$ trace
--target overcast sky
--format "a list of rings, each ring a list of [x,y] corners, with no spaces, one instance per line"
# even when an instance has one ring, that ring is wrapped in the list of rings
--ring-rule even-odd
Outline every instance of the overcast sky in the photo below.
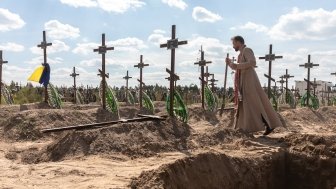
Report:
[[[57,85],[71,85],[73,79],[69,76],[74,65],[79,74],[78,84],[98,85],[100,79],[97,75],[98,70],[101,66],[101,57],[93,51],[100,43],[102,33],[106,34],[107,45],[115,47],[115,50],[107,53],[107,71],[111,74],[108,83],[113,86],[120,86],[126,84],[122,78],[128,69],[131,77],[130,85],[135,86],[140,71],[132,66],[138,63],[140,55],[144,55],[144,61],[151,66],[144,68],[144,82],[148,85],[153,84],[168,85],[168,81],[163,80],[167,75],[165,68],[170,68],[170,52],[165,49],[160,49],[158,44],[163,43],[171,36],[171,24],[177,25],[177,37],[181,40],[188,40],[188,45],[179,46],[176,55],[176,71],[180,78],[179,84],[199,84],[198,76],[200,69],[194,64],[200,56],[199,49],[203,45],[206,60],[213,61],[209,66],[209,72],[214,73],[219,82],[219,86],[223,86],[226,53],[236,57],[237,53],[232,50],[230,38],[235,35],[242,35],[245,39],[247,45],[253,49],[256,57],[263,56],[268,53],[269,44],[273,44],[273,52],[277,55],[283,55],[283,59],[276,60],[273,65],[273,76],[278,80],[288,67],[290,74],[295,76],[290,83],[290,87],[297,80],[303,80],[308,71],[298,65],[307,62],[308,53],[312,56],[311,61],[321,65],[311,70],[312,78],[336,82],[336,77],[330,77],[330,72],[336,72],[336,2],[332,0],[255,0],[251,1],[245,0],[228,1],[218,0],[65,0],[0,0],[0,49],[4,50],[3,57],[10,62],[3,66],[4,80],[7,84],[12,80],[24,83],[36,67],[42,63],[42,50],[35,46],[42,41],[42,31],[47,30],[47,41],[53,43],[52,47],[48,48],[48,61],[51,67],[51,82]],[[256,70],[263,86],[266,80],[263,75],[268,71],[268,63],[262,60],[258,60]],[[229,74],[228,82],[231,87],[233,78]]]

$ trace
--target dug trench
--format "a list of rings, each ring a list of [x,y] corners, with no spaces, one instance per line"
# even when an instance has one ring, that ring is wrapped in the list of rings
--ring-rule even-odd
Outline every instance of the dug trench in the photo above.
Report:
[[[259,147],[252,148],[251,141],[243,141],[250,146],[244,150],[240,149],[235,152],[232,149],[212,150],[181,159],[169,164],[164,165],[154,170],[146,171],[142,172],[140,176],[132,180],[129,187],[134,189],[139,188],[208,188],[219,189],[223,188],[232,189],[240,188],[259,189],[282,189],[286,188],[291,189],[311,189],[332,189],[336,187],[336,152],[335,145],[327,147],[325,145],[331,141],[322,138],[313,136],[305,136],[313,141],[305,141],[301,143],[305,147],[297,149],[297,147],[288,145],[292,140],[296,140],[301,137],[295,136],[285,137],[284,142],[278,141],[276,145],[281,147],[265,150]],[[322,143],[315,143],[320,139]],[[314,147],[313,143],[317,144]]]

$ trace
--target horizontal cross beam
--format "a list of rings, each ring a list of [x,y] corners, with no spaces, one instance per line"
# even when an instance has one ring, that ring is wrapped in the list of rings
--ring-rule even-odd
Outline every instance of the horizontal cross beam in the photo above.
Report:
[[[97,49],[94,49],[94,52],[98,52],[100,54],[106,54],[106,52],[110,50],[114,50],[114,47],[99,46]]]
[[[212,61],[201,60],[198,62],[194,63],[194,65],[205,66],[208,64],[212,63]]]
[[[180,77],[178,75],[174,74],[173,73],[173,77],[174,81],[179,80],[180,80]],[[170,70],[167,68],[166,67],[166,72],[170,74],[171,75],[172,74],[171,71],[172,70]],[[166,79],[170,80],[170,77],[166,78]]]
[[[167,40],[167,43],[165,44],[160,44],[160,48],[168,47],[166,48],[169,50],[178,48],[179,45],[183,45],[187,44],[187,41],[178,41],[178,38],[174,39]]]
[[[266,74],[263,75],[267,78],[268,78],[274,82],[276,82],[274,78],[270,77]]]
[[[103,77],[104,74],[103,74],[102,70],[98,69],[99,73],[99,74],[96,75]],[[105,74],[105,77],[108,78],[109,78],[109,73]]]
[[[302,65],[298,65],[301,67],[309,68],[313,68],[315,66],[319,66],[319,64],[307,63],[306,63]]]
[[[265,55],[265,57],[259,57],[259,59],[264,59],[266,61],[274,61],[276,59],[280,59],[284,57],[282,56],[275,56],[275,54],[267,54],[269,55]]]
[[[137,79],[138,82],[145,86],[145,83],[140,81],[140,79]]]

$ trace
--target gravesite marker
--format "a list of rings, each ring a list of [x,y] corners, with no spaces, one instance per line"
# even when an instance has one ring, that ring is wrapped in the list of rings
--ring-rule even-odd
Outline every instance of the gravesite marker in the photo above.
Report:
[[[69,75],[72,77],[73,77],[74,81],[73,90],[74,88],[74,102],[76,105],[76,97],[77,99],[76,95],[77,91],[76,86],[76,77],[80,75],[76,73],[75,68],[74,66],[73,68],[73,73]]]
[[[105,56],[106,52],[110,50],[114,50],[114,47],[107,47],[105,44],[105,35],[103,32],[102,37],[102,41],[101,46],[98,46],[98,48],[93,50],[95,52],[97,52],[102,55],[102,70],[98,69],[99,73],[98,75],[102,78],[102,99],[103,109],[106,109],[106,78],[109,78],[109,74],[106,74],[105,65]]]
[[[1,49],[0,52],[0,106],[1,104],[2,87],[2,84],[3,86],[2,79],[2,68],[3,64],[9,63],[7,62],[9,61],[4,61],[3,58],[3,53]]]
[[[127,73],[125,77],[122,78],[126,80],[126,102],[128,102],[128,83],[129,79],[133,78],[129,76],[129,73],[127,69]]]
[[[133,66],[136,67],[140,69],[140,81],[139,79],[140,84],[140,88],[139,91],[140,89],[139,96],[139,104],[141,109],[142,107],[142,99],[143,83],[143,68],[150,65],[148,64],[144,64],[143,59],[143,55],[140,55],[140,63],[139,63],[136,65]]]
[[[208,64],[212,62],[210,61],[206,61],[204,58],[204,52],[202,48],[201,46],[201,57],[200,61],[199,61],[193,64],[195,65],[199,65],[201,68],[201,94],[202,104],[202,108],[205,109],[205,105],[204,92],[205,85],[207,82],[208,81],[204,81],[204,75],[205,77],[204,71],[204,67]]]
[[[288,79],[295,77],[289,74],[288,73],[288,69],[286,69],[286,74],[282,76],[285,80],[286,86],[286,90],[285,95],[286,93],[286,98],[284,99],[286,99],[286,103],[289,103],[287,101],[288,101],[287,97],[288,93],[288,89],[289,91],[288,86]]]
[[[269,49],[269,54],[265,55],[265,57],[259,57],[259,59],[265,59],[265,61],[269,61],[268,75],[267,76],[265,75],[268,79],[268,88],[267,86],[268,94],[268,98],[272,97],[271,96],[271,86],[272,72],[271,74],[272,70],[272,61],[275,61],[275,59],[280,59],[284,57],[282,56],[275,56],[277,55],[273,54],[272,49],[272,44],[270,44]]]
[[[47,32],[43,31],[43,41],[38,45],[36,46],[39,47],[43,50],[43,62],[42,64],[43,66],[47,64],[47,48],[48,46],[52,46],[52,43],[47,43],[46,38],[46,33]],[[45,87],[45,91],[44,89],[45,97],[44,101],[47,103],[48,101],[48,90],[46,85]]]
[[[313,94],[315,97],[316,93],[316,89],[318,85],[319,86],[322,84],[317,84],[316,82],[316,78],[314,78],[314,82],[310,82],[311,87],[312,85],[313,90]],[[306,80],[305,78],[304,81],[308,82],[307,78]]]
[[[172,35],[170,40],[168,40],[166,44],[161,44],[160,47],[161,48],[167,47],[167,50],[171,50],[171,61],[170,78],[174,78],[175,76],[175,49],[178,48],[179,45],[183,45],[187,44],[187,41],[178,41],[178,38],[176,38],[176,25],[172,25]],[[174,83],[175,83],[174,79],[170,79],[170,110],[169,108],[170,112],[169,111],[170,116],[174,116],[174,109],[173,111],[174,103]]]
[[[211,80],[210,81],[211,85],[210,83],[211,87],[211,89],[213,93],[215,92],[215,88],[216,82],[217,82],[219,81],[214,78],[214,74],[210,74],[210,76],[212,76]]]
[[[285,83],[285,79],[284,81],[283,76],[278,77],[281,79],[278,81],[277,82],[281,84],[281,91],[283,94],[283,84]]]
[[[313,64],[311,61],[311,55],[308,55],[308,63],[302,64],[304,65],[300,65],[298,66],[303,67],[308,69],[307,72],[307,93],[306,106],[310,105],[309,104],[310,87],[311,83],[310,82],[310,69],[314,67],[315,66],[319,66],[319,64]]]

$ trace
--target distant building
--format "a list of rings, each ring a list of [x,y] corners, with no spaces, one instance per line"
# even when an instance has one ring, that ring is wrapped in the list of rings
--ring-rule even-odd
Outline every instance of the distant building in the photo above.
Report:
[[[316,82],[318,86],[317,86],[316,90],[316,94],[320,101],[322,100],[322,96],[326,96],[325,95],[324,93],[323,95],[321,91],[332,91],[336,88],[332,85],[334,84],[331,82],[319,80],[316,81]],[[302,96],[306,93],[307,83],[306,81],[295,81],[295,89],[298,89],[299,91],[300,96]],[[311,86],[311,95],[313,92],[313,86]],[[332,95],[334,94],[330,94],[330,97],[334,96]],[[315,81],[310,81],[313,82]]]

